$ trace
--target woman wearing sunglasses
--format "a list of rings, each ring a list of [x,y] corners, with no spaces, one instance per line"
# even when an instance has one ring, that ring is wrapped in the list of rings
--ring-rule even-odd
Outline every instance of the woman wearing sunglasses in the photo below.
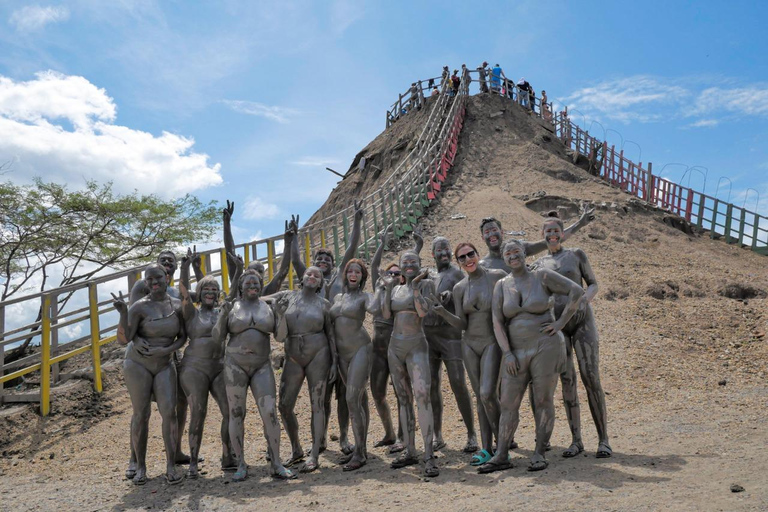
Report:
[[[497,387],[501,358],[501,350],[495,339],[492,321],[492,297],[495,284],[507,275],[503,270],[485,268],[480,263],[480,257],[473,243],[463,242],[457,245],[454,253],[459,264],[468,275],[455,286],[453,291],[455,314],[451,314],[434,298],[431,302],[435,312],[444,318],[447,322],[463,331],[462,342],[462,355],[474,392],[478,399],[477,410],[483,449],[472,457],[470,464],[476,466],[484,464],[492,457],[494,436],[498,438],[498,423],[500,415],[500,408]]]

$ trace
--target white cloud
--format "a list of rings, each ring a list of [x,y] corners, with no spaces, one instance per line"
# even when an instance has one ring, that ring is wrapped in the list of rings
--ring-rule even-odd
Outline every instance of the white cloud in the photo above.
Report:
[[[300,158],[296,160],[290,161],[288,163],[293,165],[302,166],[316,167],[323,166],[328,166],[340,163],[340,160],[331,157],[311,156],[300,157]]]
[[[107,93],[82,77],[64,75],[49,71],[36,74],[36,79],[20,83],[0,75],[0,154],[14,159],[12,178],[38,176],[58,182],[78,184],[89,178],[100,182],[113,181],[116,191],[125,192],[136,189],[143,193],[155,193],[167,198],[221,184],[220,164],[209,165],[207,154],[193,152],[194,139],[166,132],[158,136],[146,132],[115,124],[117,107]]]
[[[695,128],[708,128],[717,126],[719,123],[719,121],[714,119],[702,119],[688,125],[688,127]]]
[[[256,102],[240,100],[222,100],[222,102],[233,110],[240,113],[267,118],[283,124],[288,123],[290,118],[299,114],[299,110],[277,106],[271,106]]]
[[[722,111],[753,116],[768,116],[768,87],[755,85],[741,88],[731,88],[711,87],[704,90],[698,95],[692,111],[693,115],[700,115],[718,111]]]
[[[254,220],[273,219],[279,217],[280,211],[277,205],[264,201],[261,197],[251,195],[247,197],[243,209],[243,218],[250,220]]]
[[[363,13],[362,3],[352,0],[334,0],[330,6],[330,19],[333,32],[337,35],[341,35],[351,25],[363,17]]]
[[[54,23],[66,21],[69,17],[70,13],[66,7],[60,6],[50,6],[46,7],[36,6],[26,6],[13,12],[8,20],[9,24],[15,26],[18,31],[29,32],[40,30],[50,23]]]

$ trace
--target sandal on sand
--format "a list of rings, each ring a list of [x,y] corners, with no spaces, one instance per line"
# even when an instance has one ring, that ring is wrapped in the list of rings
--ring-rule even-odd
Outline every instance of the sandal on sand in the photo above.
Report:
[[[299,455],[293,456],[291,459],[284,464],[286,467],[290,467],[302,462],[305,460],[305,455],[303,452]]]
[[[390,454],[401,452],[405,449],[405,445],[400,441],[396,441],[390,446],[389,451]]]
[[[198,470],[194,470],[190,468],[190,469],[187,470],[186,474],[186,478],[190,479],[195,480],[199,478],[199,474]]]
[[[232,478],[232,482],[240,482],[244,481],[247,477],[247,468],[245,469],[238,469],[234,474]]]
[[[413,465],[419,464],[419,460],[417,457],[409,455],[408,453],[405,453],[400,456],[391,462],[390,468],[394,469],[398,469]]]
[[[548,463],[543,457],[535,460],[532,459],[530,464],[527,471],[540,471],[545,469],[548,467]]]
[[[472,466],[481,466],[486,463],[491,459],[492,455],[491,453],[484,449],[482,449],[477,453],[473,455],[470,464]]]
[[[394,445],[396,441],[393,439],[382,439],[374,444],[374,447],[378,447],[389,446]]]
[[[146,484],[148,480],[147,479],[146,475],[141,475],[143,476],[134,477],[132,480],[134,485],[138,486],[142,486]]]
[[[465,446],[462,451],[465,453],[474,453],[478,451],[479,447],[476,441],[474,440],[468,440],[466,445]]]
[[[125,471],[125,478],[128,480],[133,480],[135,476],[137,471],[134,469],[130,469],[130,468]]]
[[[342,457],[338,460],[337,464],[339,465],[343,465],[348,463],[352,460],[353,456],[353,454],[349,454],[347,455]]]
[[[175,485],[179,484],[183,481],[185,477],[183,473],[180,475],[174,475],[166,473],[165,476],[166,480],[169,485]]]
[[[436,462],[436,458],[434,456],[425,460],[424,476],[429,477],[435,477],[439,476],[440,472],[437,466]]]
[[[441,440],[433,444],[433,451],[438,451],[446,447],[446,444],[444,440]]]
[[[304,473],[308,473],[313,472],[319,468],[319,463],[311,460],[307,462],[306,462],[300,470],[300,472]]]
[[[562,457],[566,458],[570,458],[574,457],[584,451],[584,447],[582,442],[573,442],[567,449],[562,452]]]
[[[602,442],[598,444],[598,449],[596,453],[596,458],[610,458],[612,455],[612,450],[610,446],[609,446],[607,442]]]
[[[485,474],[492,473],[497,471],[501,471],[513,468],[512,460],[509,457],[506,461],[498,463],[497,462],[489,461],[482,465],[478,467],[477,473],[481,474]]]
[[[366,461],[355,460],[351,460],[341,468],[346,472],[349,471],[353,471],[359,469],[365,465]]]
[[[281,480],[287,480],[296,479],[297,475],[288,469],[284,468],[283,469],[272,473],[270,477]]]

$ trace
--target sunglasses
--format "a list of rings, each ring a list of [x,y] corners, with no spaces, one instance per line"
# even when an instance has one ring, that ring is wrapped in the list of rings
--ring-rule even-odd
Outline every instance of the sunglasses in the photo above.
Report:
[[[389,271],[386,273],[390,276],[392,276],[397,277],[401,275],[401,272],[399,271]]]
[[[457,260],[462,263],[468,259],[474,259],[477,255],[476,251],[473,250],[471,251],[461,255],[457,256]]]

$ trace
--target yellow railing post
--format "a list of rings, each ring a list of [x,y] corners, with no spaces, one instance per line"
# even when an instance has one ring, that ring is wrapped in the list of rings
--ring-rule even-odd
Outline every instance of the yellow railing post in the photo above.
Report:
[[[305,234],[305,245],[304,243],[305,251],[305,264],[308,268],[311,264],[311,236],[308,230]]]
[[[98,300],[97,287],[96,283],[89,283],[89,311],[91,335],[91,344],[94,384],[94,388],[96,392],[101,393],[102,389],[101,363],[100,358],[100,324],[98,308]]]
[[[274,240],[267,240],[267,252],[268,274],[268,282],[272,280],[274,275],[275,255],[275,247]]]
[[[323,227],[320,231],[321,243],[321,247],[324,248],[326,247],[326,235],[325,230]]]
[[[225,293],[225,294],[229,294],[229,282],[228,267],[226,251],[223,247],[220,251],[220,255],[221,263],[220,261],[221,271],[222,287]]]
[[[290,290],[294,290],[295,289],[294,282],[294,273],[295,275],[294,269],[292,263],[289,267],[288,278],[288,285]],[[282,257],[286,257],[285,253]]]
[[[206,263],[208,258],[206,254],[201,254],[200,257],[200,264],[201,270],[205,276],[208,272],[207,270]]]
[[[42,416],[47,416],[50,411],[50,386],[51,368],[50,364],[51,350],[50,344],[51,330],[50,310],[51,306],[51,299],[50,295],[43,296],[42,315],[41,352],[41,372],[40,411]]]
[[[244,264],[246,268],[250,262],[250,249],[247,243],[244,247]]]

